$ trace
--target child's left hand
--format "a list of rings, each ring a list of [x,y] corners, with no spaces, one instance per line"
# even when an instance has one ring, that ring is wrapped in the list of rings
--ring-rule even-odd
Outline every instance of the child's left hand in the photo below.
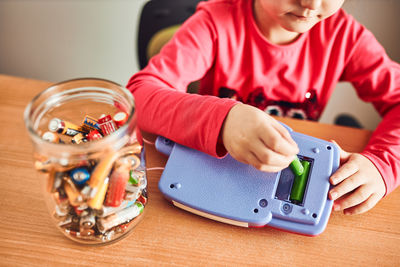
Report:
[[[334,200],[333,210],[338,211],[343,210],[346,215],[363,213],[373,208],[384,195],[386,191],[386,188],[381,175],[373,163],[369,159],[358,153],[349,153],[343,150],[339,146],[340,150],[340,156],[341,166],[330,178],[330,183],[335,186],[329,193],[330,200]]]

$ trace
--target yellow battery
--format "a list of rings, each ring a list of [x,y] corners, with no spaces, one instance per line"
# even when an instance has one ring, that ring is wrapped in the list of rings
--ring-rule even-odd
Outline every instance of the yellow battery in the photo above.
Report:
[[[48,127],[51,132],[55,132],[66,135],[70,136],[74,136],[82,131],[81,127],[67,121],[64,121],[60,119],[56,118],[53,118],[49,123]]]
[[[90,195],[95,194],[97,194],[97,192],[104,183],[104,182],[106,178],[109,174],[113,165],[119,154],[115,152],[110,152],[104,156],[99,162],[96,166],[91,174],[90,180],[89,180],[88,184],[92,191]]]
[[[100,210],[102,208],[105,197],[108,187],[109,182],[109,178],[107,177],[104,181],[104,182],[98,190],[93,198],[88,201],[87,203],[89,207],[96,210]]]
[[[69,201],[72,206],[76,206],[80,205],[83,201],[83,198],[79,191],[75,185],[72,181],[72,180],[66,177],[64,177],[64,189],[67,195]]]

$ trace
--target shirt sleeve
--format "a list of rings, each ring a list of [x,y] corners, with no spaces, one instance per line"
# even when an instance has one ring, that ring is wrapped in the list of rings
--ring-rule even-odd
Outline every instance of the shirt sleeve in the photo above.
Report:
[[[342,78],[344,80],[350,81],[356,89],[359,97],[363,100],[372,103],[383,119],[374,132],[362,153],[365,156],[375,165],[380,172],[384,180],[386,187],[386,194],[388,194],[396,188],[400,183],[400,65],[389,58],[384,49],[375,38],[371,32],[363,28],[357,41],[353,47],[352,54],[347,63]]]
[[[218,140],[220,130],[224,120],[231,107],[237,103],[233,100],[220,98],[213,96],[207,96],[185,93],[189,82],[200,80],[213,64],[215,55],[216,37],[215,28],[209,13],[200,9],[181,26],[174,36],[162,49],[159,54],[152,58],[146,68],[134,75],[128,83],[127,88],[132,92],[135,99],[138,118],[138,126],[142,130],[166,137],[178,143],[204,152],[214,156],[222,156],[226,154],[226,150]]]

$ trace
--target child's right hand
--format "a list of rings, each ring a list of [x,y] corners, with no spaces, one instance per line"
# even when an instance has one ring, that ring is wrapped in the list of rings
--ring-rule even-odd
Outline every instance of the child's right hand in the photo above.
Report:
[[[240,103],[234,106],[229,112],[225,120],[221,131],[223,143],[226,149],[232,157],[241,162],[251,165],[260,170],[268,172],[277,172],[287,167],[292,162],[299,150],[298,146],[291,137],[287,129],[273,118],[264,112],[252,106]]]

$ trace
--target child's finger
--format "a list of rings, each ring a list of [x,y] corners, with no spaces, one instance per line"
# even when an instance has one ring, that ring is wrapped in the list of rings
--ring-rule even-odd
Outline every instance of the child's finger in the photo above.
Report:
[[[265,164],[259,160],[259,159],[254,153],[250,151],[247,155],[245,160],[244,160],[247,164],[251,165],[257,169],[258,169],[265,172],[277,172],[284,168],[285,167],[270,165]]]
[[[295,152],[297,155],[298,151],[298,146],[296,142],[293,139],[289,132],[284,126],[277,122],[272,125],[276,128],[276,129],[281,135],[284,139],[285,139],[292,145],[296,147],[297,147],[297,151]]]
[[[292,156],[298,153],[298,149],[297,145],[291,143],[284,138],[282,136],[279,132],[275,130],[276,131],[270,131],[268,135],[261,135],[261,139],[267,148],[285,156]]]
[[[380,199],[379,195],[377,194],[372,194],[368,199],[360,204],[350,208],[348,208],[344,210],[344,214],[348,215],[357,214],[363,213],[371,209],[377,204]]]
[[[282,169],[283,168],[287,167],[293,159],[293,156],[285,156],[281,154],[275,152],[269,149],[264,146],[261,140],[258,142],[254,142],[252,145],[251,149],[252,151],[262,164],[278,167]]]
[[[369,187],[365,186],[360,186],[353,192],[347,195],[340,199],[335,201],[334,206],[334,210],[342,210],[358,205],[368,199],[372,193],[373,192],[367,188]]]
[[[262,167],[263,164],[262,163],[252,151],[249,151],[246,156],[246,160],[245,158],[246,163],[253,166],[258,169]]]
[[[356,174],[352,175],[343,181],[338,185],[331,190],[330,189],[329,195],[331,200],[335,200],[348,193],[352,191],[358,187],[363,184],[363,180],[361,176]]]
[[[262,164],[261,168],[258,169],[265,172],[278,172],[282,170],[282,168],[273,166],[263,165]]]
[[[231,153],[231,156],[237,160],[238,161],[246,164],[251,165],[257,168],[257,166],[261,166],[262,165],[261,163],[250,150],[245,150],[247,151],[241,151],[241,152],[237,154]]]
[[[330,178],[330,182],[332,185],[336,185],[340,183],[345,179],[356,173],[359,169],[358,165],[355,164],[351,162],[347,162],[347,163],[341,166]]]

